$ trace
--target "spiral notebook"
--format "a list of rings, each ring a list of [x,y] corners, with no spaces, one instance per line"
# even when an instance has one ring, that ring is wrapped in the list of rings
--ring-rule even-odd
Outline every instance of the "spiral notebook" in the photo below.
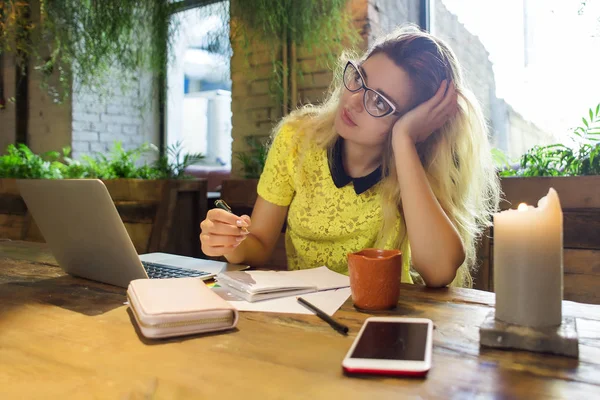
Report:
[[[306,293],[349,287],[349,276],[329,270],[326,266],[316,268],[290,271],[229,271],[218,274],[216,278],[220,285],[226,287],[235,295],[249,302],[264,300],[281,297],[294,296]]]

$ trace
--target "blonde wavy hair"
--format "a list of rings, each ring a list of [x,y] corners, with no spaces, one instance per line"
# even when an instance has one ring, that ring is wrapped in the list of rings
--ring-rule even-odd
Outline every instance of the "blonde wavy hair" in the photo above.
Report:
[[[415,107],[433,96],[443,80],[449,78],[457,88],[459,108],[457,115],[422,143],[417,144],[417,150],[430,185],[437,199],[458,231],[465,249],[466,257],[451,286],[472,287],[473,282],[471,273],[477,266],[476,253],[478,242],[486,227],[491,225],[491,214],[497,210],[500,194],[500,185],[493,162],[488,137],[488,128],[479,103],[464,82],[460,65],[451,49],[442,41],[414,26],[403,26],[378,39],[370,49],[358,60],[363,62],[374,54],[383,53],[409,74],[416,89],[410,109]],[[334,77],[325,101],[319,105],[308,104],[294,111],[280,121],[273,131],[275,136],[283,124],[302,132],[306,143],[311,142],[331,152],[338,137],[334,127],[334,121],[344,87],[342,80],[343,69],[353,54],[344,52],[334,73]],[[381,183],[383,226],[376,245],[382,247],[393,234],[397,213],[402,213],[402,198],[398,182],[391,142],[391,135],[388,135],[389,145],[384,147],[382,163],[384,176]],[[406,232],[401,232],[395,246],[408,255],[408,240]]]

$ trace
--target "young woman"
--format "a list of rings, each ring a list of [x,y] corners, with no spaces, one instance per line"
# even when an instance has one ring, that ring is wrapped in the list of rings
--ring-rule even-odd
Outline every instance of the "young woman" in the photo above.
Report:
[[[463,81],[458,61],[448,46],[438,39],[413,27],[403,27],[382,38],[358,60],[342,56],[341,74],[336,74],[329,96],[323,104],[306,106],[285,117],[275,129],[265,168],[258,184],[258,198],[251,217],[239,217],[219,209],[210,210],[201,227],[202,251],[209,256],[225,256],[230,262],[260,265],[270,257],[287,215],[286,248],[289,269],[311,268],[325,265],[338,272],[347,273],[347,254],[365,248],[397,248],[403,251],[402,282],[412,282],[412,276],[419,276],[426,285],[438,287],[447,285],[472,286],[470,271],[475,265],[477,240],[498,206],[499,186],[491,156],[486,124],[479,105]]]

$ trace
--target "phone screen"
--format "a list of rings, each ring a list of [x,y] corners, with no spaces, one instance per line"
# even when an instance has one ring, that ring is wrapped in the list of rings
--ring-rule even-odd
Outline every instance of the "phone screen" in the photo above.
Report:
[[[425,360],[425,354],[427,339],[428,324],[422,323],[368,322],[350,358],[380,359],[393,360],[410,360],[421,361]]]

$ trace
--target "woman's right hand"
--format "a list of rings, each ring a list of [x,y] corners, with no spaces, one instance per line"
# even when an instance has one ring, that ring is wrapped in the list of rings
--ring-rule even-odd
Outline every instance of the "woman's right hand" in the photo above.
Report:
[[[204,254],[208,256],[224,256],[230,254],[239,246],[249,233],[247,229],[251,224],[250,216],[244,215],[240,217],[221,209],[216,208],[208,211],[206,219],[200,224],[201,232],[200,236],[201,248]]]

